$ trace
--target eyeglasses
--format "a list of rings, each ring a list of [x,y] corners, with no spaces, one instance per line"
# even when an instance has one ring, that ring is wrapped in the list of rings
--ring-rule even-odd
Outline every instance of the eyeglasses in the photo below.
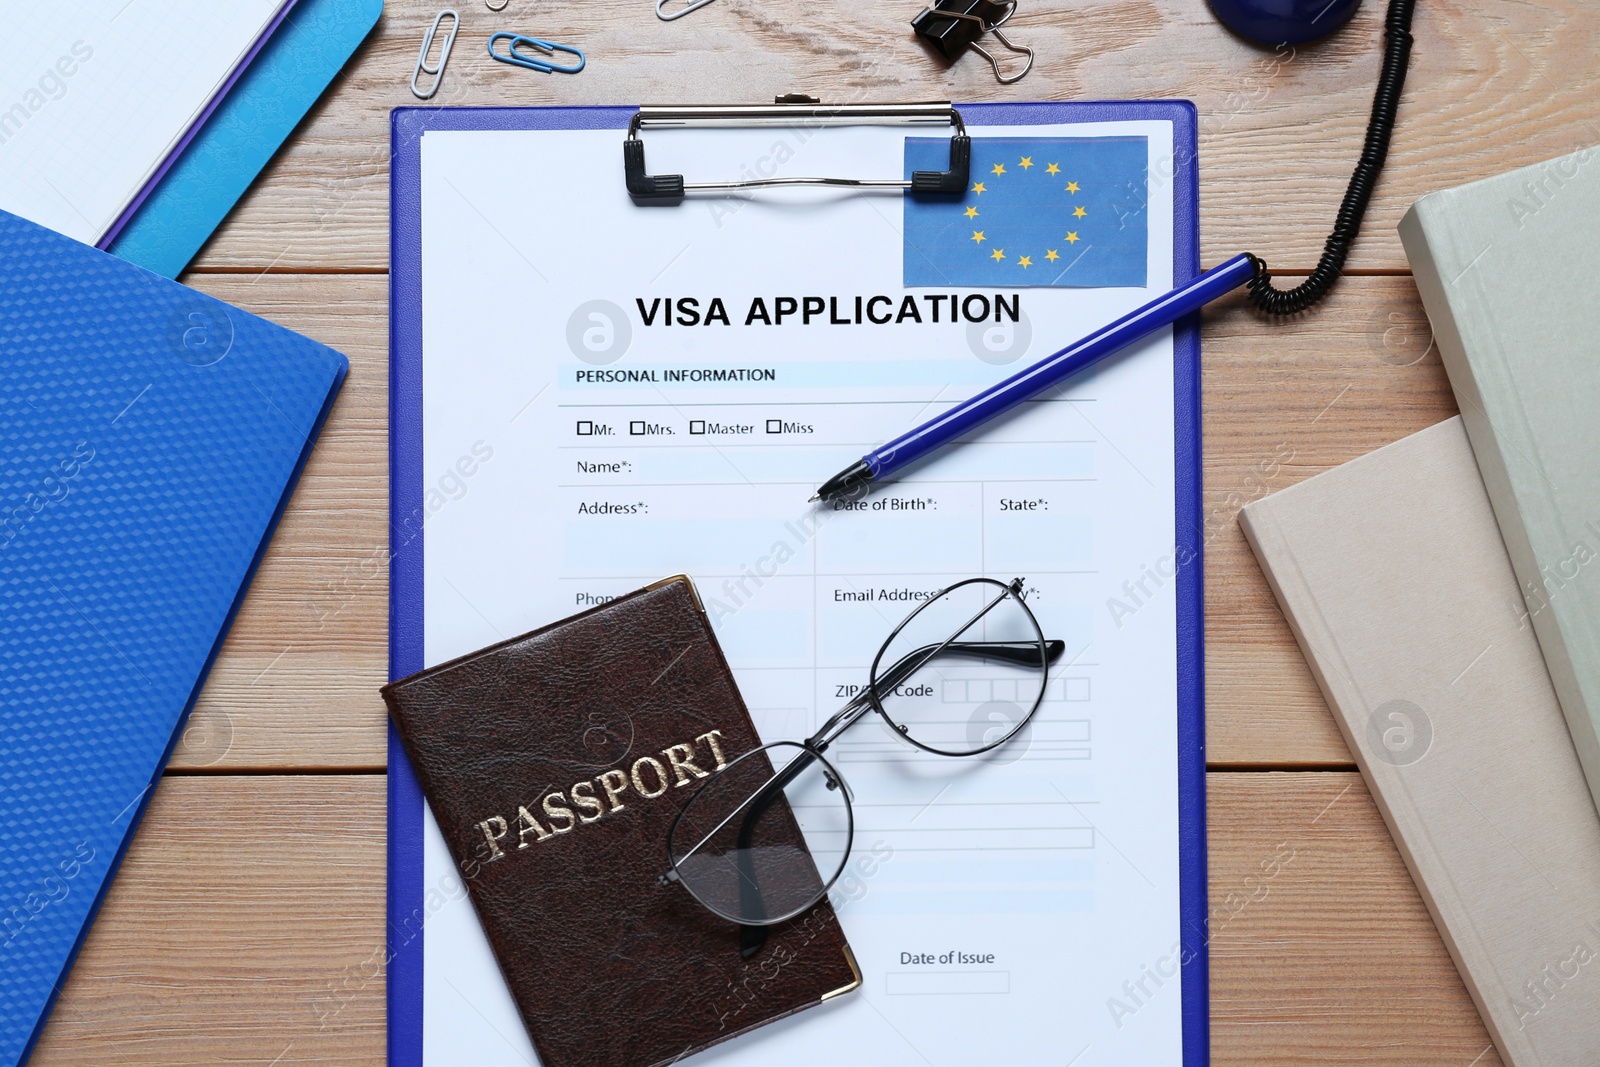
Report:
[[[960,581],[930,596],[891,632],[872,662],[868,683],[805,741],[769,743],[740,756],[705,781],[679,812],[668,834],[668,869],[658,881],[681,884],[708,911],[745,927],[744,952],[748,957],[765,941],[763,928],[794,918],[821,900],[844,871],[854,835],[853,796],[841,773],[824,754],[842,734],[871,711],[877,711],[893,734],[920,750],[940,756],[976,757],[1006,744],[1026,726],[1044,700],[1049,666],[1064,652],[1064,641],[1046,639],[1025,599],[1022,578],[1007,584],[988,577]],[[825,858],[820,865],[805,844],[809,840]]]

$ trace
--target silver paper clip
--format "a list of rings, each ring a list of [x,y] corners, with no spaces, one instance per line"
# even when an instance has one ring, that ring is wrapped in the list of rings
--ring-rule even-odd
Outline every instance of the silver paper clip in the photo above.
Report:
[[[673,21],[701,8],[712,2],[712,0],[694,0],[682,9],[671,14],[663,14],[663,8],[669,0],[657,0],[655,7],[655,12],[658,18],[664,21]]]
[[[574,47],[508,32],[497,32],[489,38],[487,48],[491,57],[501,62],[545,73],[555,72],[573,74],[580,72],[586,64],[586,58],[580,50]],[[520,50],[525,47],[532,47],[552,56],[557,50],[578,57],[575,66],[561,66],[546,61]],[[495,51],[494,44],[501,39],[509,41],[504,54]]]
[[[438,91],[460,23],[459,13],[452,9],[444,9],[437,13],[431,25],[424,35],[410,85],[411,91],[419,100],[428,100]],[[443,42],[440,55],[436,65],[429,65],[427,58],[438,33],[441,22],[447,15],[454,20]],[[433,85],[425,91],[418,86],[418,79],[425,74],[434,77]]]

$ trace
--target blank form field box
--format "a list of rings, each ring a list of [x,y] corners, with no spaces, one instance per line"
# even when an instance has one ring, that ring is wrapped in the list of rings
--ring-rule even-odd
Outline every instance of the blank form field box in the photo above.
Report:
[[[1057,722],[1040,723],[1034,733],[1035,739],[1044,738],[1060,741],[1087,742],[1091,741],[1091,720],[1062,720]]]
[[[950,995],[1009,994],[1009,971],[929,971],[925,972],[889,972],[886,976],[886,994],[891,995]]]
[[[587,436],[593,434],[593,422],[589,420],[579,420],[576,424],[576,433],[580,436]]]
[[[644,435],[646,432],[646,423],[640,419],[636,421],[630,421],[629,428],[630,435]]]
[[[703,420],[691,420],[689,426],[689,431],[691,435],[704,435],[706,432],[706,422]]]

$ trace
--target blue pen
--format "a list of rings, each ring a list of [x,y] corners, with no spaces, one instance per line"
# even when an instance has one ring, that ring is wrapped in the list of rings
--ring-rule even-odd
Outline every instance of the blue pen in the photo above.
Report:
[[[1065,379],[1089,367],[1160,328],[1169,325],[1252,279],[1255,270],[1253,257],[1243,253],[1067,347],[1038,362],[863,456],[858,462],[826,481],[811,499],[824,501],[863,495],[871,485]]]

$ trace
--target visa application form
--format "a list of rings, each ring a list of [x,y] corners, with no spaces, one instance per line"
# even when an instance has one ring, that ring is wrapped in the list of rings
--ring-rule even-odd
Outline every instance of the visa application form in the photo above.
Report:
[[[1013,743],[981,759],[945,759],[909,749],[872,716],[844,736],[833,752],[856,797],[856,848],[832,897],[864,974],[860,990],[701,1054],[705,1065],[1177,1064],[1182,1061],[1175,663],[1173,345],[1170,330],[1050,392],[848,508],[807,503],[816,485],[864,451],[1172,287],[1173,192],[1159,165],[1173,153],[1170,122],[974,128],[974,187],[957,204],[907,205],[900,196],[785,190],[657,207],[633,206],[622,187],[619,131],[427,131],[422,140],[424,581],[426,661],[432,664],[547,623],[676,572],[693,576],[764,740],[805,738],[863,682],[879,644],[933,590],[975,575],[1022,579],[1046,635],[1067,641],[1035,721]],[[652,170],[705,180],[780,173],[882,176],[937,164],[949,141],[888,129],[675,131],[646,135]],[[425,926],[425,1062],[523,1065],[537,1060],[466,898],[458,892]],[[424,889],[452,886],[451,859],[429,816]]]

